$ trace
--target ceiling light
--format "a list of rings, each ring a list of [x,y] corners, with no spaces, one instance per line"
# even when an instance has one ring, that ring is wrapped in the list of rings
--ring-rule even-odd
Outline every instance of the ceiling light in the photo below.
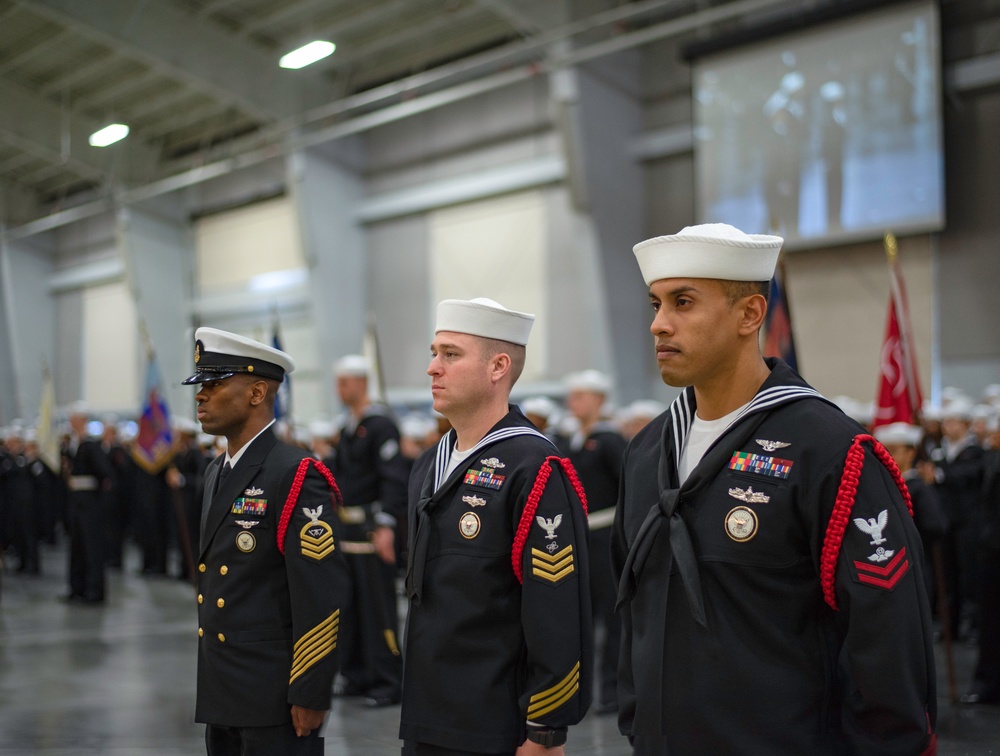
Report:
[[[104,147],[110,145],[123,139],[129,134],[129,128],[126,124],[113,123],[91,134],[89,138],[89,145],[96,147]]]
[[[288,69],[299,69],[326,57],[333,53],[335,49],[335,43],[318,40],[307,44],[282,56],[279,61],[280,67]]]

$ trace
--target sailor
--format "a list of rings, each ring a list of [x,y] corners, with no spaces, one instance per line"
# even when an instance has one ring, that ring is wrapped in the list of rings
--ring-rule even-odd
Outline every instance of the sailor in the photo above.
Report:
[[[507,309],[490,299],[444,300],[439,305],[429,368],[434,409],[446,417],[453,429],[416,461],[409,486],[409,562],[406,583],[409,605],[400,734],[404,754],[562,754],[568,728],[582,719],[590,702],[592,638],[585,500],[572,464],[558,456],[555,446],[509,403],[510,391],[525,365],[525,347],[535,316]]]
[[[372,708],[398,704],[401,696],[402,656],[397,642],[398,626],[396,595],[397,555],[395,545],[396,526],[405,511],[407,464],[400,452],[400,435],[396,424],[385,406],[372,402],[369,391],[370,364],[362,355],[348,355],[335,363],[334,372],[339,399],[348,411],[330,463],[344,497],[344,507],[338,512],[343,525],[344,540],[342,547],[352,580],[353,609],[351,622],[345,623],[342,638],[342,674],[345,679],[343,694],[361,696],[361,703]]]
[[[63,452],[63,473],[68,491],[66,519],[70,538],[69,573],[70,591],[64,600],[94,605],[102,604],[105,599],[105,521],[107,496],[112,484],[114,470],[99,441],[92,437],[88,431],[89,410],[85,402],[75,402],[71,409],[69,417],[71,432]]]
[[[610,560],[610,537],[619,487],[621,462],[626,443],[618,429],[605,415],[606,400],[611,390],[611,379],[600,371],[589,369],[569,374],[564,380],[567,390],[566,405],[577,426],[573,432],[557,437],[557,444],[578,471],[588,501],[590,540],[590,572],[595,628],[601,628],[600,657],[598,679],[598,699],[594,707],[595,712],[604,714],[617,711],[617,669],[621,636],[619,619],[615,613],[617,586],[612,574]]]
[[[183,383],[198,384],[197,417],[204,431],[226,438],[227,450],[210,463],[205,474],[197,568],[199,629],[196,721],[205,723],[207,751],[210,756],[264,756],[268,754],[323,754],[324,746],[319,733],[328,710],[337,663],[335,651],[348,588],[346,571],[336,534],[339,493],[328,469],[304,451],[280,442],[273,431],[275,395],[285,375],[295,368],[290,355],[242,336],[212,328],[198,328],[195,334],[195,372]]]
[[[783,239],[745,233],[725,224],[706,224],[642,242],[633,248],[648,289],[656,361],[664,383],[684,389],[668,410],[636,435],[626,451],[611,557],[620,579],[618,601],[623,620],[619,725],[640,754],[686,753],[919,754],[933,747],[936,710],[934,655],[920,539],[912,521],[905,484],[886,449],[779,360],[762,358],[757,337],[766,314],[769,285]]]

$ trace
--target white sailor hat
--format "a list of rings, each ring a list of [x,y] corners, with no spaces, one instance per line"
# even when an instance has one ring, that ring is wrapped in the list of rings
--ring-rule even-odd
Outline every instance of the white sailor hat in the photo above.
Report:
[[[903,422],[896,422],[875,428],[872,433],[876,440],[885,445],[896,445],[917,446],[922,438],[923,430],[918,426]]]
[[[564,382],[569,391],[587,391],[605,395],[611,391],[611,380],[607,375],[597,370],[591,369],[587,369],[582,371],[571,373],[565,377]]]
[[[201,430],[200,425],[190,418],[182,416],[176,416],[172,418],[172,425],[174,430],[180,433],[191,435],[197,435]]]
[[[361,355],[355,354],[344,356],[334,364],[334,377],[368,377],[371,372],[371,367],[367,358]]]
[[[548,419],[556,412],[556,405],[552,400],[545,396],[534,396],[525,399],[520,402],[520,407],[524,415],[535,415],[543,418]]]
[[[671,278],[703,278],[736,281],[768,281],[772,278],[780,250],[784,240],[779,236],[747,234],[727,224],[712,223],[686,227],[676,234],[651,238],[635,245],[633,251],[647,286],[657,280]]]
[[[309,439],[318,439],[327,440],[336,435],[336,426],[330,420],[324,419],[315,419],[308,424],[308,433]]]
[[[294,360],[286,353],[262,343],[240,335],[208,327],[200,327],[195,332],[196,343],[194,358],[196,372],[181,383],[188,385],[229,378],[238,373],[244,373],[262,378],[283,381],[285,374],[295,370]]]
[[[941,416],[942,420],[951,419],[959,419],[965,421],[971,420],[972,416],[973,406],[970,400],[964,396],[960,396],[949,401],[943,406]]]
[[[527,344],[535,315],[511,310],[490,299],[484,298],[476,298],[471,300],[446,299],[438,304],[435,333],[443,331],[461,333],[523,345]]]
[[[426,415],[416,412],[405,415],[400,421],[399,429],[401,437],[418,440],[422,440],[437,429],[437,424],[434,419]]]
[[[627,417],[634,420],[639,418],[654,419],[667,410],[667,406],[661,402],[649,399],[650,400],[637,400],[631,403],[626,409]]]
[[[90,417],[90,408],[87,402],[82,400],[77,400],[71,404],[68,410],[68,416],[74,416],[78,415]]]

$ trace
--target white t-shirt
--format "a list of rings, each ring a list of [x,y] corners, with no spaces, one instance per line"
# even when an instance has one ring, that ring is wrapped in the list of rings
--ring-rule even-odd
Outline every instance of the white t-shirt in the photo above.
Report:
[[[446,472],[442,479],[443,480],[447,480],[458,466],[459,467],[471,454],[474,448],[466,451],[461,451],[457,450],[457,442],[456,445],[452,450]]]
[[[688,434],[680,457],[678,474],[681,485],[699,463],[707,450],[749,404],[749,402],[726,415],[711,421],[701,419],[696,413]]]

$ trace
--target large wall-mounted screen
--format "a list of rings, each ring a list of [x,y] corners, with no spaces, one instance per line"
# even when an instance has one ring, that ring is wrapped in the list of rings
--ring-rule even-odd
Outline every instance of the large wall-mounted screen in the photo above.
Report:
[[[750,233],[779,233],[791,248],[876,238],[888,230],[898,233],[940,230],[944,224],[943,146],[941,117],[939,24],[936,4],[922,1],[859,15],[695,60],[693,71],[697,211],[700,222],[728,222]]]

